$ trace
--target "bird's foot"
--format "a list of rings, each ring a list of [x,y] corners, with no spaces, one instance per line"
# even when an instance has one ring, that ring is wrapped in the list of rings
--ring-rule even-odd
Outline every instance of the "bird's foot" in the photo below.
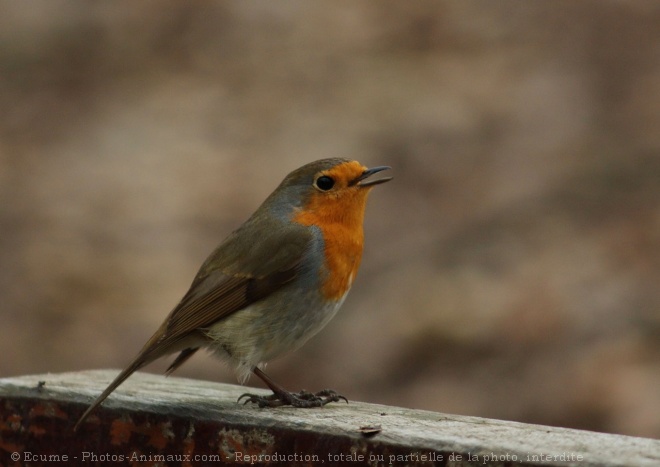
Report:
[[[267,396],[263,396],[247,393],[240,396],[238,402],[245,398],[243,404],[252,403],[257,404],[260,408],[269,407],[291,406],[301,408],[321,407],[331,402],[338,402],[343,399],[348,404],[347,398],[333,390],[326,389],[315,393],[313,393],[303,390],[297,393],[293,393],[285,391],[277,392]]]

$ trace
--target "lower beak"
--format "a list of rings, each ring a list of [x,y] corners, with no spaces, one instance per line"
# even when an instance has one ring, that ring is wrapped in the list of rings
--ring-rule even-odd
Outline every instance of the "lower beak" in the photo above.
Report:
[[[388,166],[377,166],[366,170],[358,177],[352,181],[351,185],[356,184],[360,187],[371,187],[392,180],[392,177],[387,177],[368,181],[364,181],[370,176],[382,171],[392,169]]]

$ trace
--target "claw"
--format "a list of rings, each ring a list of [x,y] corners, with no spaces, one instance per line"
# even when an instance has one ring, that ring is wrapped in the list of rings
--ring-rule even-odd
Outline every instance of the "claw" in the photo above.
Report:
[[[348,405],[348,399],[344,396],[331,389],[325,389],[316,393],[315,396],[325,398],[325,403],[324,405],[330,402],[338,402],[343,399]]]
[[[262,396],[254,394],[246,393],[240,396],[237,401],[239,403],[244,399],[243,405],[250,403],[257,404],[260,408],[269,407],[278,407],[288,405],[295,407],[302,408],[322,407],[331,402],[338,402],[343,399],[348,404],[347,398],[333,390],[325,389],[314,394],[310,392],[303,390],[297,393],[284,392],[280,393],[276,393],[266,396]]]
[[[253,403],[257,404],[260,408],[267,407],[275,407],[282,404],[274,393],[268,396],[261,396],[256,394],[244,393],[238,398],[237,402],[240,403],[243,398],[246,398],[242,405],[246,405],[249,403]]]

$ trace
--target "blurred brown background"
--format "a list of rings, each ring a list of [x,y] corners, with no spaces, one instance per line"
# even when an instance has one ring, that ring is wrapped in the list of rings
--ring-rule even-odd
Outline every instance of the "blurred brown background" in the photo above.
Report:
[[[317,158],[352,157],[367,165],[391,165],[396,180],[372,192],[366,219],[366,248],[361,273],[345,305],[328,327],[299,351],[269,365],[271,375],[290,389],[333,387],[351,399],[451,412],[660,438],[660,3],[649,1],[268,2],[14,2],[0,2],[0,314],[0,376],[125,366],[180,298],[206,255],[250,214],[290,170]],[[199,355],[177,375],[235,383],[232,372],[207,355]],[[162,372],[168,361],[149,366],[149,371]]]

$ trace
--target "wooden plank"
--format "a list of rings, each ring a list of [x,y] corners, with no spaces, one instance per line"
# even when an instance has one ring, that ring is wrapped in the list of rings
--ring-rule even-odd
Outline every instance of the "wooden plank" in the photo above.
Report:
[[[140,373],[135,374],[110,397],[87,421],[77,434],[71,430],[79,415],[117,373],[114,369],[73,373],[37,375],[0,379],[0,465],[37,465],[58,460],[76,464],[113,462],[144,465],[195,465],[220,462],[263,463],[276,460],[293,465],[315,465],[351,462],[355,465],[434,465],[473,466],[515,465],[528,466],[660,466],[660,441],[656,440],[453,415],[357,402],[331,404],[319,409],[299,409],[289,408],[265,409],[237,404],[237,398],[246,391],[246,387]]]

